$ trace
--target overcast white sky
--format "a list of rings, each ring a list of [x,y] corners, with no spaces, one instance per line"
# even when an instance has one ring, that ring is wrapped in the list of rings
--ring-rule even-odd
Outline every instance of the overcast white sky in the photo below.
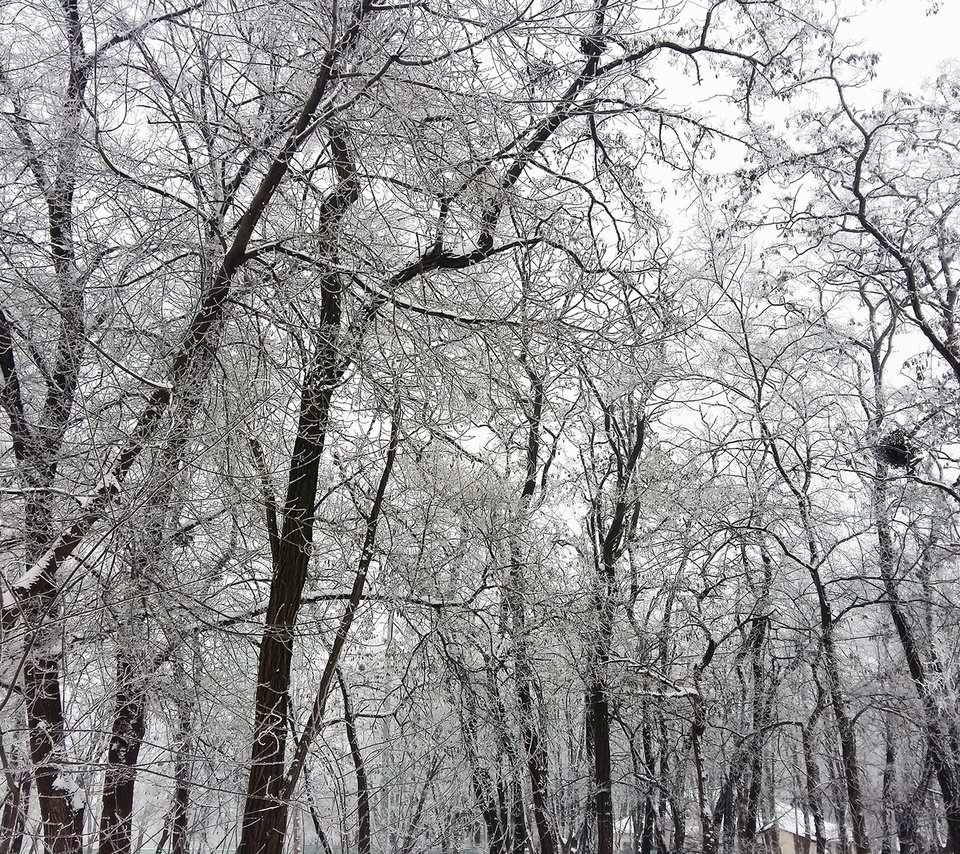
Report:
[[[916,91],[925,79],[936,76],[938,67],[944,60],[960,58],[960,0],[941,0],[939,13],[927,16],[925,12],[929,4],[924,0],[867,0],[865,7],[840,35],[863,43],[864,50],[877,52],[881,56],[876,84],[880,89],[897,88]]]

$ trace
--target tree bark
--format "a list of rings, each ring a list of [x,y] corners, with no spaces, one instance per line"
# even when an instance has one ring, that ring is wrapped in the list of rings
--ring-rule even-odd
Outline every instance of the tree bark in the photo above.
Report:
[[[534,821],[536,827],[540,854],[556,854],[557,847],[549,815],[548,760],[541,736],[537,710],[534,701],[534,676],[527,635],[525,595],[526,591],[526,576],[521,542],[515,533],[511,542],[511,577],[505,591],[505,597],[512,624],[512,635],[515,665],[515,679],[521,740],[523,745],[531,787]],[[531,384],[530,412],[526,453],[526,475],[520,498],[520,523],[525,522],[535,492],[539,467],[540,433],[545,401],[545,389],[543,379],[529,363],[529,356],[524,352],[522,360]]]
[[[59,659],[56,655],[38,654],[24,668],[24,691],[27,702],[30,750],[41,813],[45,847],[48,854],[82,854],[81,836],[83,827],[83,802],[74,782],[63,774],[64,723],[59,674]]]
[[[174,767],[174,789],[169,821],[171,840],[171,854],[189,854],[189,812],[192,783],[193,719],[191,702],[182,698],[177,702],[178,720],[177,746]]]
[[[118,650],[116,664],[116,684],[113,717],[103,789],[100,828],[99,854],[130,854],[132,817],[137,762],[146,727],[146,691],[141,666],[122,650]]]
[[[950,720],[943,710],[951,708],[954,704],[942,702],[935,694],[937,687],[948,684],[944,674],[937,672],[931,680],[921,646],[901,600],[895,573],[896,556],[887,508],[886,480],[888,473],[885,466],[878,463],[874,486],[875,522],[879,544],[879,565],[888,607],[907,665],[910,676],[923,710],[923,723],[926,733],[927,749],[939,787],[945,811],[948,843],[951,851],[960,852],[960,781],[957,774],[960,769],[960,732],[955,721]]]
[[[337,676],[344,708],[344,722],[351,756],[354,767],[357,785],[357,809],[358,815],[357,854],[371,854],[371,818],[368,779],[362,753],[357,735],[355,717],[345,681],[341,670],[337,667]]]
[[[319,466],[326,441],[329,411],[340,368],[340,340],[342,285],[338,274],[331,272],[322,277],[318,349],[304,370],[297,432],[289,468],[287,493],[283,508],[283,522],[279,543],[271,541],[271,554],[276,555],[264,630],[259,652],[251,765],[238,854],[278,854],[282,849],[288,807],[283,798],[287,726],[286,711],[295,629],[311,552]],[[346,138],[338,131],[329,132],[338,182],[324,199],[322,221],[326,236],[324,248],[331,259],[336,258],[336,226],[358,197],[358,185]],[[353,26],[358,27],[365,8],[361,5]]]
[[[816,854],[826,854],[827,846],[822,809],[820,773],[814,739],[815,727],[825,705],[824,695],[820,692],[815,706],[810,716],[801,729],[802,748],[804,761],[805,797],[806,807],[813,819],[816,850]]]
[[[305,579],[310,546],[319,461],[333,384],[325,387],[321,404],[302,418],[311,432],[298,434],[291,471],[283,538],[279,550],[279,565],[274,575],[264,634],[261,644],[256,702],[253,753],[238,854],[280,854],[284,840],[289,800],[303,770],[309,748],[320,727],[337,666],[359,605],[374,552],[378,525],[398,449],[400,425],[399,400],[394,411],[385,463],[367,520],[356,573],[347,606],[337,628],[309,717],[289,768],[285,771],[287,698],[293,649],[293,633]],[[317,436],[315,443],[308,436]]]
[[[0,854],[20,854],[24,842],[31,790],[31,776],[27,770],[10,770],[8,780],[8,792],[3,802],[0,814]]]
[[[700,676],[710,664],[716,651],[716,642],[708,636],[707,647],[695,670],[694,681],[696,694],[691,697],[692,709],[692,719],[689,742],[693,759],[696,789],[701,827],[701,836],[702,854],[717,854],[718,848],[717,832],[708,791],[703,751],[703,738],[705,734],[707,721],[706,706],[699,688]]]
[[[616,422],[617,413],[596,394],[603,412],[606,437],[616,462],[615,492],[609,517],[605,517],[601,495],[592,496],[588,527],[595,550],[594,558],[596,579],[593,605],[596,623],[587,694],[587,707],[593,759],[593,811],[597,829],[597,854],[614,854],[614,827],[608,674],[613,637],[617,587],[616,564],[630,542],[637,521],[638,503],[631,493],[645,440],[646,422],[644,415],[635,413],[633,403],[628,404],[623,426]]]

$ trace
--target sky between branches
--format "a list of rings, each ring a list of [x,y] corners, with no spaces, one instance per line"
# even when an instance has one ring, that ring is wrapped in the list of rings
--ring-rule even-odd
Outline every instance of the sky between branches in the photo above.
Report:
[[[956,35],[960,30],[960,0],[941,0],[936,14],[928,14],[930,3],[925,0],[866,0],[840,32],[841,40],[861,41],[864,51],[879,53],[880,60],[876,70],[877,78],[870,86],[880,92],[886,89],[902,89],[917,92],[925,79],[935,77],[941,64],[949,59],[960,59]]]

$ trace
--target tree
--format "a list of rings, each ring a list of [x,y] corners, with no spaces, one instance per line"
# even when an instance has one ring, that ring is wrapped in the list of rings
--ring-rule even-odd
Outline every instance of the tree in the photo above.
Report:
[[[750,851],[790,778],[784,751],[804,751],[806,800],[822,826],[817,749],[832,750],[838,730],[846,795],[859,850],[866,851],[875,758],[856,755],[857,737],[880,716],[847,711],[863,680],[834,640],[862,591],[838,580],[859,517],[842,503],[841,451],[824,437],[848,410],[810,392],[839,369],[815,322],[800,325],[786,302],[775,307],[752,258],[725,280],[715,236],[657,197],[674,187],[704,223],[717,211],[705,186],[714,151],[768,153],[771,133],[757,121],[769,99],[789,99],[836,49],[816,2],[712,3],[706,8],[380,5],[362,1],[348,9],[317,3],[258,8],[216,3],[111,17],[110,10],[38,5],[11,25],[22,39],[4,70],[6,208],[0,351],[11,488],[2,501],[24,524],[4,547],[5,758],[4,850],[18,850],[33,826],[28,787],[37,790],[47,850],[77,852],[86,844],[81,805],[100,810],[98,844],[104,854],[131,852],[138,834],[155,834],[176,853],[233,843],[204,834],[204,826],[238,827],[242,853],[280,852],[286,841],[312,832],[327,853],[355,838],[360,854],[378,847],[409,854],[482,822],[490,851],[568,851],[595,835],[598,854],[612,854],[630,811],[643,854],[693,842],[684,813],[696,801],[707,850]],[[728,105],[713,116],[687,90],[713,75]],[[61,50],[24,58],[47,36],[67,34]],[[171,806],[154,822],[143,807],[149,789]],[[26,715],[32,761],[18,760]],[[777,704],[794,688],[794,721]],[[245,790],[243,815],[236,816],[231,789]],[[790,630],[776,624],[774,601],[789,615]],[[390,666],[370,665],[388,646]],[[803,668],[783,663],[796,648]]]

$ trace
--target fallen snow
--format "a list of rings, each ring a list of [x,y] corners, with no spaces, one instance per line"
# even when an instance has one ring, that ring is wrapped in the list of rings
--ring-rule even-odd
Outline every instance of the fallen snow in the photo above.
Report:
[[[804,811],[797,806],[778,802],[775,806],[775,814],[773,819],[765,824],[760,830],[765,831],[775,826],[780,830],[791,834],[799,838],[808,838],[813,839],[815,835],[815,827],[813,818],[810,814],[805,816]],[[830,842],[839,841],[839,827],[834,823],[823,820],[823,830],[825,841]]]

